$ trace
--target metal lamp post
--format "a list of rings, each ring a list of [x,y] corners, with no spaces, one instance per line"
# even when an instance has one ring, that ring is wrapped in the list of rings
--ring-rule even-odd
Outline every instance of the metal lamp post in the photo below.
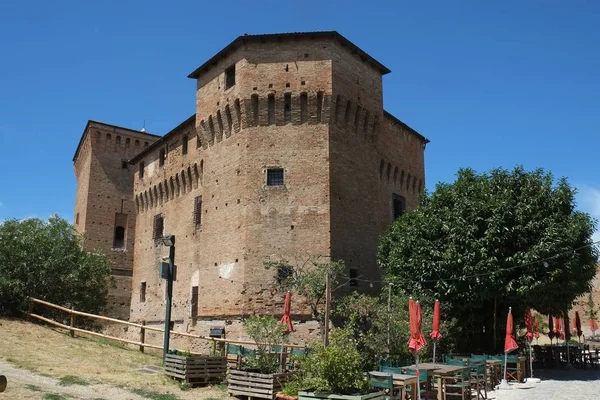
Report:
[[[175,276],[175,267],[174,263],[175,251],[175,235],[172,235],[161,238],[162,244],[169,247],[169,253],[168,264],[164,263],[161,263],[161,277],[167,280],[167,292],[166,305],[165,324],[164,333],[163,356],[163,366],[169,347],[171,314],[173,283]]]

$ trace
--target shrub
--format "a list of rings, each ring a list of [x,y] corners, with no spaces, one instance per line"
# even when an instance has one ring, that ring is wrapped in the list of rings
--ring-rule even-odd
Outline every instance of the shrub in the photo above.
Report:
[[[330,344],[326,347],[322,344],[317,344],[307,356],[302,365],[306,375],[301,385],[304,389],[320,392],[326,392],[340,394],[349,394],[359,392],[368,393],[368,383],[364,377],[361,367],[361,356],[358,350],[353,330],[349,328],[338,328],[331,331]]]
[[[286,338],[285,333],[285,326],[271,316],[251,316],[243,322],[249,336],[255,341],[257,348],[256,355],[247,360],[250,367],[255,368],[261,373],[268,374],[277,372],[279,368],[279,363],[278,354],[273,351],[274,346],[281,346]]]

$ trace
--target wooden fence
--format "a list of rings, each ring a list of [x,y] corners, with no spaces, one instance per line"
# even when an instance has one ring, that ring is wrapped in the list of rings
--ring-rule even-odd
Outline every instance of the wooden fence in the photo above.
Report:
[[[78,311],[73,308],[67,308],[35,298],[30,298],[33,302],[29,312],[23,312],[28,316],[62,328],[68,330],[73,338],[76,332],[83,333],[129,344],[139,346],[139,351],[144,352],[144,348],[162,349],[162,346],[153,345],[145,342],[146,331],[152,331],[159,332],[164,334],[164,329],[148,326],[144,322],[140,323],[136,323],[93,314]],[[94,319],[140,328],[139,341],[135,341],[116,337],[75,327],[77,315]],[[37,314],[33,313],[33,304],[39,304],[63,311],[70,315],[69,325],[63,324]],[[218,343],[226,343],[244,345],[256,345],[256,343],[251,341],[236,340],[196,335],[184,332],[170,331],[170,335],[176,335],[209,341],[213,342],[213,348]],[[289,348],[298,348],[303,349],[307,346],[288,344],[283,345]],[[192,354],[201,354],[192,352]]]

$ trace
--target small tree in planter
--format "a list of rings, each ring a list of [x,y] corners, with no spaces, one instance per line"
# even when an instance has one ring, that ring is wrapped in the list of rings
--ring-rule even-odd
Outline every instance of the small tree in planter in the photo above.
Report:
[[[244,324],[248,334],[256,344],[257,349],[255,355],[249,357],[244,360],[242,369],[230,369],[228,383],[228,394],[233,395],[274,399],[284,383],[290,380],[292,373],[288,372],[278,373],[279,367],[279,354],[272,349],[283,344],[285,337],[285,326],[271,316],[252,316],[246,320]]]
[[[299,386],[305,389],[298,391],[299,400],[330,399],[370,400],[375,399],[385,399],[385,393],[380,391],[370,392],[369,384],[363,373],[361,366],[361,355],[358,349],[353,330],[349,328],[331,330],[330,343],[326,348],[323,344],[317,344],[300,367],[306,374]]]

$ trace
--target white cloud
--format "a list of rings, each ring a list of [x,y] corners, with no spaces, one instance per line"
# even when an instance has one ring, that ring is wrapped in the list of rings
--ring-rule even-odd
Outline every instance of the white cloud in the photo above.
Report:
[[[4,202],[3,204],[0,200],[0,208],[4,208]]]

